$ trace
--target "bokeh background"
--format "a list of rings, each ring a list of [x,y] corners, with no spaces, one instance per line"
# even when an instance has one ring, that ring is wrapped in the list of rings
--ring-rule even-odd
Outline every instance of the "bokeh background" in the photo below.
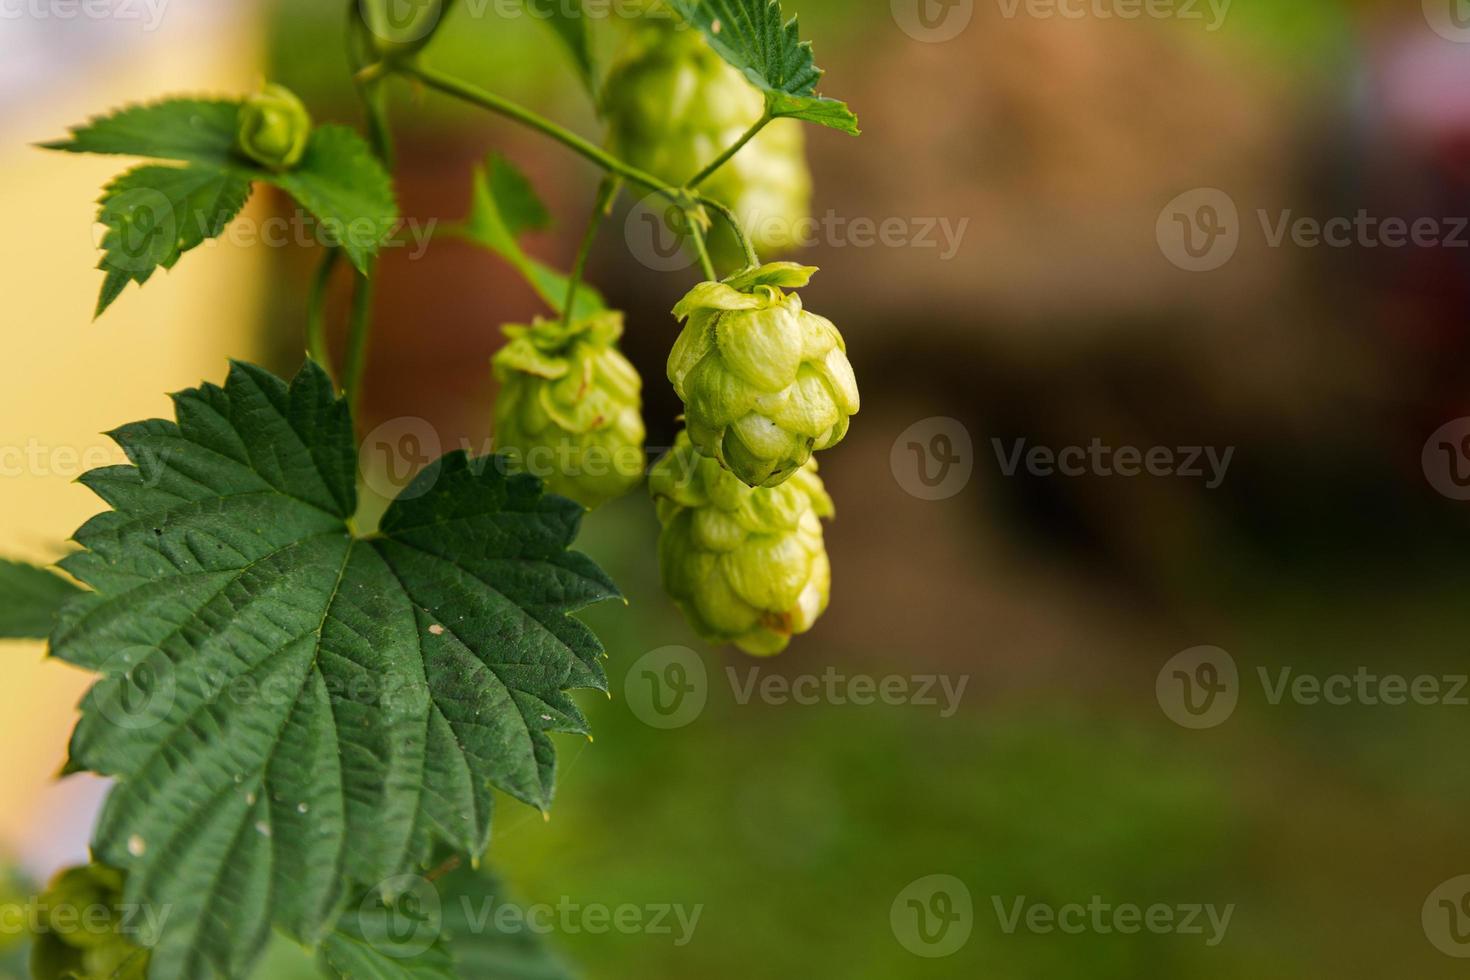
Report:
[[[645,934],[557,934],[552,941],[586,978],[1138,978],[1462,977],[1465,968],[1424,913],[1430,892],[1469,869],[1470,704],[1273,703],[1259,675],[1464,675],[1470,525],[1431,435],[1470,409],[1470,217],[1470,13],[1459,0],[1238,0],[1125,19],[1126,0],[1050,5],[1000,0],[789,0],[827,73],[823,89],[853,105],[865,135],[808,131],[818,216],[963,228],[955,249],[864,242],[834,231],[797,258],[823,268],[804,299],[843,328],[865,397],[849,439],[821,460],[839,512],[827,535],[836,577],[831,608],[814,631],[770,663],[700,646],[658,588],[652,505],[637,493],[589,517],[584,542],[631,600],[588,616],[608,642],[613,698],[584,697],[597,741],[563,740],[558,803],[550,821],[506,801],[488,858],[527,901],[704,906],[692,942]],[[45,4],[0,21],[0,271],[4,284],[0,446],[36,449],[0,479],[0,549],[47,561],[99,503],[72,480],[118,422],[167,412],[163,392],[222,377],[228,355],[295,370],[315,249],[209,245],[90,323],[96,288],[92,201],[118,160],[49,156],[30,146],[113,104],[183,91],[242,93],[268,77],[296,88],[318,118],[356,122],[338,4],[168,0],[158,17],[60,18]],[[449,241],[386,253],[362,429],[405,416],[426,419],[448,446],[488,439],[498,327],[541,312],[533,294],[492,255]],[[82,855],[102,786],[54,777],[86,678],[30,645],[10,645],[0,695],[0,849],[35,879]],[[559,221],[529,247],[548,262],[569,266],[597,173],[556,145],[428,93],[397,86],[393,102],[404,215],[448,223],[466,212],[473,166],[494,149],[525,169]],[[459,4],[427,59],[594,135],[598,124],[551,31],[501,4]],[[646,377],[650,445],[668,445],[679,407],[662,378],[675,303],[695,273],[652,271],[635,258],[626,200],[593,252],[589,276],[629,318],[625,348]],[[1021,898],[1040,904],[1234,905],[1223,942],[1198,935],[1006,932],[997,911]],[[1016,439],[1029,446],[1208,447],[1233,453],[1225,479],[1006,472]],[[941,677],[966,687],[956,712],[925,704],[741,703],[726,671],[764,676]],[[1155,683],[1172,656],[1205,644],[1227,650],[1240,671],[1235,713],[1199,731],[1170,720]],[[707,707],[677,730],[646,725],[623,694],[638,658],[670,645],[696,649],[707,676]],[[920,957],[890,912],[911,884],[935,874],[959,880],[973,904],[968,940],[949,957]],[[1222,193],[1235,208],[1236,252],[1216,267],[1190,272],[1160,227],[1195,212],[1201,188]],[[1396,247],[1363,235],[1343,247],[1271,241],[1281,217],[1434,220],[1437,241]],[[936,501],[917,476],[946,433],[961,468]],[[258,220],[288,207],[261,190],[247,212]]]

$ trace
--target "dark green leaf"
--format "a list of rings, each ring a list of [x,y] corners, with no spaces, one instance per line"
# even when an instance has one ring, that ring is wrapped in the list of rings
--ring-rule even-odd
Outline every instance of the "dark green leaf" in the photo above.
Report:
[[[349,127],[325,125],[314,128],[304,156],[296,168],[280,173],[259,172],[255,175],[283,189],[320,220],[331,239],[340,243],[355,267],[366,275],[371,258],[398,221],[398,211],[391,178],[364,139]]]
[[[0,559],[0,638],[20,638],[43,639],[50,634],[58,612],[64,602],[81,591],[69,581],[44,568],[23,563]]]
[[[182,253],[221,233],[243,206],[251,191],[248,179],[233,173],[197,165],[181,167],[145,165],[126,172],[108,185],[101,200],[98,221],[107,227],[102,242],[104,255],[98,267],[107,273],[96,310],[99,317],[129,282],[146,283],[157,267],[172,268]]]
[[[224,166],[242,162],[233,150],[240,104],[237,100],[204,100],[175,98],[140,106],[130,106],[104,116],[95,117],[86,124],[72,129],[71,138],[40,144],[45,148],[71,152],[117,154]]]
[[[555,758],[548,732],[585,732],[585,721],[566,690],[606,687],[597,637],[568,613],[617,593],[593,562],[569,550],[584,511],[572,501],[544,494],[534,478],[504,475],[502,460],[453,454],[432,465],[388,508],[378,534],[362,540],[348,529],[356,505],[353,421],[323,371],[310,362],[289,386],[260,368],[235,363],[223,388],[209,384],[175,395],[177,421],[153,420],[126,425],[112,434],[134,465],[91,470],[82,480],[112,506],[75,535],[85,550],[64,559],[62,567],[95,590],[67,602],[51,640],[56,657],[103,674],[84,699],[68,767],[118,777],[94,833],[96,857],[127,871],[127,899],[172,910],[153,948],[153,980],[245,974],[275,922],[308,944],[324,937],[352,883],[373,884],[419,865],[437,840],[465,853],[481,853],[488,839],[493,786],[544,810],[552,798]]]
[[[856,118],[843,102],[819,96],[814,91],[823,72],[814,64],[811,42],[801,40],[796,16],[785,22],[779,0],[668,0],[669,4],[687,21],[699,27],[715,50],[766,94],[769,113],[818,123],[856,136],[859,132]]]
[[[516,238],[522,229],[544,227],[546,212],[527,179],[504,158],[492,154],[483,168],[476,168],[472,184],[471,213],[460,223],[441,230],[441,234],[454,235],[494,252],[515,267],[548,305],[559,313],[565,305],[570,278],[526,254]],[[593,287],[584,282],[579,284],[574,305],[574,316],[583,317],[606,308],[603,299]]]

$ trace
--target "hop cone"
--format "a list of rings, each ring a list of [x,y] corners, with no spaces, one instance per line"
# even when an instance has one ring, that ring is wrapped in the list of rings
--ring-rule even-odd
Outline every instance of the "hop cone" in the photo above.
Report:
[[[31,950],[31,976],[37,980],[145,980],[149,954],[126,937],[121,909],[123,877],[120,871],[101,865],[94,864],[62,870],[51,882],[39,901],[44,911]]]
[[[668,360],[668,376],[686,408],[686,423],[691,440],[700,451],[715,458],[748,485],[770,487],[781,484],[810,458],[813,451],[832,447],[846,435],[850,416],[859,410],[859,394],[842,336],[829,320],[804,310],[798,296],[782,290],[806,285],[815,269],[788,263],[771,263],[719,283],[705,282],[692,289],[674,309],[675,316],[687,320]]]
[[[808,631],[827,606],[830,593],[830,569],[819,518],[834,516],[833,505],[811,461],[778,488],[750,488],[693,448],[686,433],[680,434],[673,449],[650,472],[650,487],[663,528],[660,540],[660,562],[664,585],[700,636],[713,643],[732,643],[751,655],[773,655],[785,649],[793,635]]]
[[[564,326],[560,321],[539,319],[529,326],[508,326],[503,329],[510,341],[494,358],[494,369],[501,386],[495,409],[496,449],[510,456],[518,467],[543,479],[548,489],[592,508],[629,491],[642,479],[645,462],[643,443],[645,432],[640,412],[641,379],[633,366],[614,346],[623,329],[621,313],[606,310]]]
[[[312,122],[304,105],[292,91],[278,84],[267,84],[262,92],[247,99],[239,113],[236,140],[237,148],[251,159],[272,170],[286,170],[296,165],[304,153],[312,128]]]
[[[670,26],[677,22],[666,18],[651,20],[641,29],[631,54],[610,72],[603,103],[612,147],[624,160],[675,186],[692,178],[743,135],[764,113],[764,97],[711,48],[697,29]],[[777,252],[795,245],[795,226],[809,214],[812,181],[805,161],[802,124],[790,119],[778,119],[770,123],[729,161],[700,185],[701,193],[732,208],[756,248]]]

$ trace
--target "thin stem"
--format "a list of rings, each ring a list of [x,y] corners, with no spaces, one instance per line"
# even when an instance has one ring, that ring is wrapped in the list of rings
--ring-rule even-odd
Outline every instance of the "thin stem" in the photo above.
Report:
[[[348,399],[350,409],[356,418],[362,390],[362,382],[366,367],[371,328],[371,316],[375,283],[373,277],[357,274],[355,282],[350,318],[348,345],[344,370],[343,388]]]
[[[308,353],[312,360],[324,369],[335,385],[335,374],[326,333],[325,314],[326,292],[333,272],[340,257],[338,248],[330,247],[321,261],[314,278],[309,296],[307,334]]]
[[[671,187],[656,177],[626,163],[584,138],[528,109],[476,86],[422,65],[400,63],[392,66],[395,72],[416,79],[431,88],[517,121],[554,139],[606,170],[661,194],[682,205],[680,190]]]
[[[578,288],[583,278],[591,250],[603,221],[609,212],[622,183],[621,178],[614,175],[607,175],[600,184],[584,236],[579,248],[573,269],[568,281],[568,288],[562,312],[563,325],[570,325],[573,316]]]
[[[698,187],[702,182],[710,177],[732,158],[773,119],[768,108],[757,121],[733,144],[729,147],[717,158],[687,182],[685,186],[691,190]]]
[[[718,278],[707,248],[703,232],[695,222],[687,214],[685,219],[690,237],[693,243],[707,282],[716,282]]]
[[[745,255],[748,268],[760,265],[760,260],[750,240],[737,217],[729,207],[719,202],[702,197],[697,199],[699,204],[714,210],[724,218],[739,242]]]

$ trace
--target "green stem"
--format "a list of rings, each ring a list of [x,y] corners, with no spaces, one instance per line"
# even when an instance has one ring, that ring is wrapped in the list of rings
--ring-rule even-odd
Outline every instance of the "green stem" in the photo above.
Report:
[[[362,391],[362,381],[365,374],[371,329],[371,316],[374,293],[374,278],[358,274],[355,281],[350,318],[348,346],[344,368],[343,388],[346,394],[350,409],[356,419]]]
[[[626,163],[586,139],[526,108],[454,77],[420,65],[403,63],[393,65],[394,72],[416,79],[431,88],[519,122],[552,138],[608,171],[661,194],[681,204],[681,193],[656,177]]]
[[[309,297],[307,333],[308,352],[311,359],[324,369],[335,385],[335,377],[329,345],[326,334],[325,313],[326,295],[331,276],[340,257],[339,249],[333,247],[328,249],[316,272]]]
[[[707,282],[716,282],[718,278],[707,248],[703,232],[693,220],[686,215],[685,219],[690,237],[693,243]]]
[[[609,174],[601,182],[583,238],[568,283],[568,288],[562,312],[562,323],[569,326],[573,317],[577,292],[584,275],[590,252],[603,221],[609,212],[621,185],[621,178]]]
[[[719,202],[702,197],[697,199],[700,205],[711,208],[717,212],[724,218],[739,242],[747,260],[747,269],[760,265],[760,260],[749,238],[742,227],[737,217],[729,207]]]
[[[768,108],[757,121],[733,144],[729,147],[717,158],[687,182],[685,186],[689,189],[697,188],[700,184],[711,176],[733,157],[773,119]]]

